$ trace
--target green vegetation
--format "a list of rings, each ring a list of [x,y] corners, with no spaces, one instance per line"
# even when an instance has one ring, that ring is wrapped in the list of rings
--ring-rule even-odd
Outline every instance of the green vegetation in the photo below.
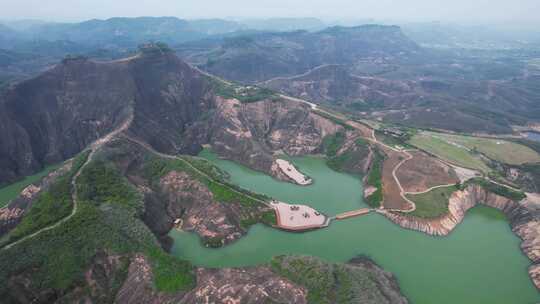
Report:
[[[342,264],[326,263],[316,258],[310,257],[279,256],[272,259],[271,263],[271,267],[274,272],[287,278],[297,284],[305,287],[308,291],[307,302],[316,304],[323,303],[349,303],[353,302],[372,303],[380,303],[385,300],[384,295],[380,293],[378,285],[373,274],[364,268],[358,267],[352,267],[346,264]]]
[[[270,197],[248,191],[237,186],[227,182],[228,174],[216,167],[210,161],[200,158],[184,156],[180,159],[173,160],[154,157],[149,157],[145,163],[143,171],[145,172],[146,178],[154,183],[158,183],[160,178],[172,171],[178,171],[185,172],[207,186],[216,201],[223,203],[237,203],[243,205],[240,226],[245,229],[257,223],[263,223],[271,226],[277,224],[274,211],[261,212],[257,209],[263,206],[261,201],[269,201]],[[206,244],[211,247],[219,247],[223,243],[219,240],[206,239]],[[188,165],[189,164],[211,177],[211,179],[201,174]]]
[[[49,166],[32,176],[28,176],[21,180],[12,184],[0,188],[0,208],[6,206],[9,202],[9,201],[14,199],[19,195],[21,191],[29,185],[36,182],[40,180],[51,172],[59,168],[61,164]]]
[[[141,215],[144,208],[144,204],[139,194],[133,189],[128,184],[124,177],[120,175],[113,165],[100,160],[101,161],[95,161],[88,165],[77,181],[79,199],[93,202],[98,204],[107,203],[124,207],[137,213],[133,215]]]
[[[518,165],[526,163],[531,163],[540,162],[540,155],[535,151],[523,145],[504,140],[487,138],[446,134],[436,134],[441,138],[450,143],[454,143],[458,145],[461,145],[473,151],[477,151],[496,161],[513,165]]]
[[[511,139],[513,142],[526,146],[540,154],[540,143],[539,141],[535,141],[523,138],[519,138],[521,139]]]
[[[161,42],[158,42],[154,43],[150,43],[142,44],[138,46],[139,51],[144,54],[151,54],[158,53],[173,52],[173,50],[165,43]]]
[[[356,141],[354,146],[349,148],[345,151],[340,154],[340,155],[327,158],[326,164],[332,169],[338,172],[346,171],[350,173],[360,173],[359,169],[354,167],[356,166],[359,160],[364,159],[369,152],[368,143],[364,139],[358,138]]]
[[[52,184],[48,190],[40,194],[20,223],[8,234],[7,238],[1,243],[12,243],[43,228],[53,224],[70,214],[73,208],[73,204],[71,195],[73,190],[72,183],[71,183],[74,176],[87,159],[89,153],[85,152],[74,159],[72,167],[70,171],[61,176]]]
[[[220,236],[214,236],[216,237],[212,237],[204,239],[204,244],[206,247],[215,248],[219,248],[223,246],[224,242],[224,238]]]
[[[455,186],[448,186],[450,187],[437,188],[430,191],[426,193],[410,195],[406,196],[416,204],[416,210],[408,214],[414,216],[424,218],[436,218],[444,215],[448,213],[448,209],[449,199],[453,192],[460,190]]]
[[[393,134],[385,129],[380,129],[382,130],[376,129],[375,131],[375,135],[378,140],[390,146],[394,147],[399,146],[403,148],[412,148],[414,147],[407,143],[417,132],[416,129],[408,128],[390,128],[392,129],[396,129],[404,133],[397,134]]]
[[[188,262],[174,257],[166,253],[160,247],[151,247],[145,251],[151,262],[154,280],[157,290],[164,292],[174,293],[180,290],[189,290],[195,287],[196,283],[193,273],[193,266]]]
[[[363,112],[369,112],[381,109],[385,108],[384,107],[384,102],[382,101],[370,99],[368,100],[359,100],[345,105],[346,108],[354,111]]]
[[[413,138],[408,142],[422,150],[426,151],[450,162],[467,168],[479,170],[485,173],[489,172],[490,168],[481,160],[479,156],[474,155],[464,148],[450,143],[446,141],[435,133],[429,132],[422,132],[412,137]]]
[[[263,223],[270,226],[277,225],[277,221],[275,212],[274,210],[270,210],[263,213],[256,217],[252,217],[246,218],[241,220],[240,226],[245,229],[246,229],[255,224],[259,223]]]
[[[478,155],[480,153],[493,160],[508,164],[515,165],[529,163],[540,162],[540,155],[532,149],[526,146],[514,142],[496,139],[448,134],[431,132],[424,132],[411,138],[410,143],[420,148],[460,165],[487,173],[491,171]]]
[[[266,88],[262,88],[254,85],[246,86],[231,84],[215,79],[209,78],[211,84],[213,88],[216,95],[229,99],[233,98],[238,100],[243,103],[249,103],[268,99],[276,101],[280,98],[271,90]]]
[[[172,160],[166,160],[161,158],[153,157],[146,162],[144,170],[148,179],[156,182],[160,178],[172,171],[180,171],[185,172],[195,177],[209,188],[216,200],[225,203],[239,203],[245,206],[250,207],[258,206],[262,203],[258,200],[266,201],[270,199],[263,195],[258,194],[242,189],[237,186],[228,183],[223,180],[224,176],[223,170],[215,169],[210,169],[210,164],[206,161],[198,158],[193,161],[194,158],[185,156],[180,159]],[[187,164],[190,164],[211,177],[216,176],[219,182],[202,175]]]
[[[50,288],[62,290],[84,283],[84,272],[90,265],[94,256],[101,252],[119,255],[131,255],[135,253],[142,253],[150,259],[156,288],[161,291],[172,292],[191,289],[195,283],[192,266],[187,262],[179,260],[163,252],[156,238],[144,223],[134,215],[138,213],[141,198],[134,194],[134,190],[118,172],[114,173],[111,165],[104,162],[96,162],[89,165],[83,172],[77,185],[80,196],[77,212],[70,219],[53,229],[44,231],[32,238],[3,251],[0,261],[0,280],[6,282],[9,275],[27,273],[33,285],[45,289]],[[7,285],[3,284],[0,288],[0,295],[4,293]],[[84,184],[80,182],[96,182],[95,186]],[[116,186],[108,186],[107,182]]]
[[[474,178],[467,181],[462,187],[462,188],[472,184],[473,185],[478,185],[482,187],[486,190],[495,194],[505,197],[514,201],[520,201],[526,197],[525,193],[520,191],[516,191],[504,186],[493,183],[483,178]]]
[[[334,134],[325,136],[323,139],[322,144],[323,149],[327,157],[334,157],[345,141],[345,134],[342,132],[337,132]]]
[[[211,162],[206,159],[198,157],[188,156],[183,156],[184,159],[188,160],[190,164],[216,181],[225,182],[230,178],[229,174],[227,172],[216,166]]]
[[[516,181],[515,182],[521,186],[525,191],[529,192],[533,192],[537,193],[540,192],[540,164],[525,164],[518,167],[521,171],[525,173],[526,178],[521,178]]]
[[[376,208],[380,207],[380,205],[383,199],[382,184],[382,165],[384,160],[384,156],[377,150],[374,150],[374,156],[371,168],[366,178],[366,184],[370,186],[377,188],[372,194],[366,197],[366,201],[371,207]]]
[[[347,130],[353,130],[354,128],[347,124],[344,119],[339,119],[339,118],[322,111],[318,110],[312,110],[312,112],[337,124],[343,127]]]

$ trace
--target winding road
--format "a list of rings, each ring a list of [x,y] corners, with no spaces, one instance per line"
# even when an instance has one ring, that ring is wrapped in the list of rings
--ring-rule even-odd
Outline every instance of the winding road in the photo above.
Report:
[[[85,162],[78,170],[71,180],[72,189],[71,198],[72,196],[73,207],[71,213],[57,222],[49,226],[41,228],[35,232],[24,237],[14,242],[8,244],[4,246],[1,250],[6,250],[29,239],[37,236],[44,232],[51,230],[57,227],[71,219],[76,213],[78,209],[78,205],[79,201],[78,199],[77,180],[87,165],[92,161],[95,154],[103,145],[110,141],[114,138],[119,134],[123,132],[129,128],[133,119],[132,112],[129,117],[121,126],[105,136],[99,139],[92,143],[89,147],[90,152]]]
[[[254,197],[248,194],[241,192],[226,184],[218,181],[213,178],[204,172],[200,170],[184,159],[180,157],[159,152],[146,143],[123,133],[124,138],[137,144],[141,146],[151,152],[163,158],[172,159],[181,161],[188,166],[193,170],[202,176],[215,183],[219,185],[227,188],[231,191],[235,193],[249,198],[253,200],[261,203],[269,207],[273,208],[269,203],[263,200]]]

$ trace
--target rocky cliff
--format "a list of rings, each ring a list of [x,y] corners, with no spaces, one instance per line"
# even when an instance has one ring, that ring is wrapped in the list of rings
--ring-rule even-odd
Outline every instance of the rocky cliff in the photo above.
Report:
[[[528,256],[532,263],[529,269],[530,276],[537,288],[540,288],[540,197],[536,194],[528,194],[526,198],[519,202],[494,194],[477,185],[470,185],[462,191],[455,191],[450,198],[449,203],[449,214],[435,219],[425,219],[409,216],[405,214],[381,210],[376,211],[404,228],[420,231],[432,235],[447,235],[462,221],[465,216],[467,211],[478,204],[481,204],[498,209],[504,212],[508,219],[513,232],[522,239],[521,248],[524,253]]]
[[[297,102],[272,98],[250,103],[242,103],[238,100],[219,97],[211,79],[186,64],[169,51],[158,47],[146,47],[138,55],[126,59],[108,62],[97,62],[82,58],[67,59],[49,71],[38,77],[21,83],[8,90],[0,98],[0,184],[7,183],[34,172],[47,164],[56,163],[71,157],[92,142],[115,129],[129,117],[133,118],[127,133],[131,136],[145,142],[158,151],[170,154],[197,154],[203,144],[210,144],[220,156],[238,161],[257,170],[272,173],[273,153],[282,152],[292,155],[303,155],[317,152],[324,137],[337,131],[341,128],[328,120],[311,113],[309,107]]]
[[[277,259],[270,264],[253,267],[217,269],[195,268],[186,261],[182,261],[166,254],[158,243],[167,248],[170,244],[165,234],[172,229],[175,220],[180,219],[179,227],[198,234],[210,246],[226,244],[243,235],[248,225],[263,221],[267,207],[251,198],[257,194],[242,197],[243,190],[239,188],[227,188],[223,173],[204,160],[187,156],[175,157],[158,153],[130,138],[129,134],[122,134],[98,150],[76,180],[79,200],[73,217],[49,231],[43,231],[13,246],[0,247],[3,257],[0,261],[0,277],[8,283],[0,287],[0,296],[8,303],[185,303],[220,302],[259,303],[268,301],[282,303],[308,303],[311,293],[317,294],[316,282],[302,280],[317,271],[322,276],[335,276],[354,283],[352,287],[340,284],[338,279],[329,286],[324,286],[326,295],[330,300],[338,293],[347,295],[361,303],[408,303],[401,294],[396,279],[368,259],[357,259],[348,264],[329,264],[317,259],[300,257]],[[12,207],[30,193],[44,192],[46,183],[58,184],[58,174],[68,170],[68,165],[45,179],[41,191],[26,191],[7,207]],[[289,265],[306,265],[312,263],[318,268],[297,269],[294,277],[289,274]],[[47,217],[52,210],[32,208],[35,216]]]
[[[397,281],[393,275],[385,271],[368,258],[356,258],[347,263],[327,263],[312,257],[306,257],[284,256],[273,259],[271,265],[263,265],[255,267],[213,269],[197,268],[197,282],[195,288],[187,293],[168,294],[151,291],[151,275],[149,263],[145,257],[137,255],[130,266],[128,277],[119,291],[116,298],[116,303],[251,303],[295,303],[304,304],[316,298],[332,302],[337,302],[337,293],[347,298],[347,303],[380,303],[405,304],[409,301],[401,294]],[[314,286],[308,277],[308,273],[312,276],[318,276],[328,278],[335,276],[326,286]],[[291,262],[296,263],[294,267],[297,272],[293,275],[284,273]],[[339,279],[350,279],[351,286],[340,284]],[[303,280],[298,278],[304,276]]]
[[[143,139],[160,151],[173,152],[181,140],[181,135],[188,125],[197,119],[213,105],[213,96],[203,76],[195,71],[170,52],[147,51],[129,59],[110,62],[96,62],[83,58],[67,59],[42,75],[21,83],[6,91],[0,98],[0,184],[9,182],[36,171],[46,164],[56,163],[71,157],[95,140],[108,133],[124,121],[128,115],[133,114],[134,118],[129,132]]]
[[[72,161],[67,161],[63,166],[49,174],[40,181],[28,186],[13,200],[6,206],[0,209],[0,237],[6,234],[20,223],[21,219],[38,199],[40,194],[47,191],[54,182],[57,181],[58,177],[65,175],[71,170],[72,165]]]
[[[327,119],[312,113],[307,105],[298,102],[287,100],[266,100],[250,103],[241,103],[237,100],[218,97],[216,100],[217,108],[212,114],[211,118],[194,126],[186,132],[186,143],[209,144],[219,156],[236,161],[254,169],[268,173],[275,177],[287,180],[278,170],[273,169],[275,154],[285,153],[292,156],[306,155],[320,152],[323,139],[328,135],[334,134],[344,128]]]

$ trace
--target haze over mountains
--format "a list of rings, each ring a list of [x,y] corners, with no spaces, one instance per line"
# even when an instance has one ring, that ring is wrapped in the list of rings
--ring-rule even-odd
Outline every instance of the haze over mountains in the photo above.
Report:
[[[496,29],[477,30],[440,24],[408,24],[403,27],[380,25],[340,26],[326,27],[325,23],[315,18],[230,21],[218,19],[198,20],[184,20],[172,17],[143,17],[139,18],[113,18],[106,20],[93,20],[77,23],[16,22],[0,27],[0,82],[8,83],[33,76],[55,64],[67,55],[82,55],[100,60],[109,60],[134,55],[138,45],[149,41],[162,41],[168,44],[181,58],[204,71],[232,80],[244,83],[259,84],[284,93],[322,103],[361,115],[368,112],[370,117],[398,123],[404,123],[422,127],[446,129],[463,132],[485,132],[508,133],[513,125],[524,125],[533,121],[540,113],[536,99],[539,93],[536,85],[539,72],[535,58],[540,57],[540,52],[534,35],[509,36],[496,34]]]
[[[213,269],[169,255],[174,241],[169,234],[174,227],[196,234],[197,246],[215,248],[229,245],[247,235],[260,237],[254,229],[283,228],[282,219],[298,222],[299,231],[340,227],[330,223],[356,216],[378,212],[399,225],[435,235],[446,235],[463,220],[466,211],[480,202],[505,212],[530,261],[528,277],[540,288],[539,233],[540,213],[538,193],[540,177],[540,145],[523,137],[522,132],[540,130],[540,41],[536,33],[504,34],[498,29],[423,23],[394,25],[339,21],[329,23],[315,18],[225,19],[184,20],[174,17],[139,17],[64,23],[21,21],[0,23],[0,188],[57,163],[58,169],[24,190],[0,211],[0,300],[9,303],[190,303],[233,301],[243,303],[409,303],[396,278],[362,255],[345,263],[328,263],[315,258],[279,256],[257,266]],[[278,163],[309,155],[334,177],[349,177],[351,184],[351,207],[327,215],[314,208],[299,212],[298,204],[311,204],[297,186],[309,179],[300,168],[293,175]],[[199,156],[205,147],[224,159],[252,169],[246,179],[267,175],[290,187],[296,201],[276,203],[263,186],[234,183],[227,172]],[[318,176],[305,189],[331,193],[343,190]],[[378,237],[379,232],[365,229],[375,244],[388,252],[397,244]],[[457,280],[452,287],[468,294],[470,287]],[[355,236],[361,226],[340,226]],[[263,237],[254,247],[275,245]],[[330,196],[325,205],[341,203]],[[309,218],[325,219],[309,226]],[[298,234],[298,241],[314,241]],[[447,280],[441,280],[442,289],[448,289]],[[339,243],[341,236],[326,235]],[[365,246],[356,240],[346,245]],[[294,247],[283,243],[285,252]]]

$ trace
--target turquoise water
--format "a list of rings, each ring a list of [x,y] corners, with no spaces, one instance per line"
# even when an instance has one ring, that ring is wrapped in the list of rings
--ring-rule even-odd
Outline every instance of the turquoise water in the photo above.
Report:
[[[417,232],[403,229],[376,214],[340,221],[333,222],[329,228],[305,233],[288,233],[260,225],[253,226],[245,237],[232,244],[220,249],[212,249],[202,246],[197,235],[173,230],[170,235],[175,239],[173,254],[200,266],[217,267],[229,267],[255,265],[267,262],[275,255],[289,254],[317,256],[329,261],[344,262],[357,255],[368,255],[383,267],[397,276],[403,293],[414,303],[420,304],[439,303],[502,303],[538,303],[540,298],[527,273],[529,261],[519,250],[520,240],[512,233],[502,212],[486,207],[477,207],[470,211],[462,224],[449,237],[433,237]],[[246,188],[270,195],[285,202],[306,203],[330,215],[366,206],[362,200],[361,182],[359,178],[334,172],[325,165],[323,159],[310,157],[304,158],[293,158],[293,162],[304,172],[315,179],[315,183],[307,188],[277,181],[265,175],[228,161],[220,160],[207,150],[200,155],[211,160],[230,173],[232,182]]]

